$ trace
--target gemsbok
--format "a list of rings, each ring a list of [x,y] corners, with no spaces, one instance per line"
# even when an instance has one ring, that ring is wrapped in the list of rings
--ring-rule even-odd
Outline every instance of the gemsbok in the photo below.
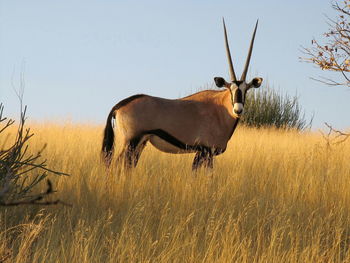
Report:
[[[140,94],[129,97],[121,101],[112,108],[107,119],[102,146],[102,155],[107,166],[111,164],[114,148],[114,131],[119,132],[122,145],[122,150],[116,162],[122,162],[128,168],[136,167],[141,154],[148,140],[155,147],[161,151],[169,153],[195,153],[192,169],[194,170],[200,167],[213,168],[213,157],[225,152],[228,143],[242,115],[247,91],[253,87],[259,88],[263,79],[258,77],[254,78],[249,82],[245,82],[251,57],[258,21],[256,23],[243,72],[239,81],[236,77],[232,62],[224,18],[223,20],[224,34],[231,81],[227,82],[223,77],[214,77],[215,85],[224,90],[204,90],[180,99],[167,99]]]

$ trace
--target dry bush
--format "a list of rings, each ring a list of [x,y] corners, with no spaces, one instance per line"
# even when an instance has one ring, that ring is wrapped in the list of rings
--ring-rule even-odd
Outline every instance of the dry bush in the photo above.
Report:
[[[46,178],[48,172],[57,175],[68,175],[48,168],[47,169],[46,160],[42,160],[42,153],[45,147],[45,145],[35,153],[28,154],[29,146],[29,141],[34,134],[32,134],[29,128],[25,128],[26,114],[26,107],[22,110],[19,124],[13,142],[9,142],[11,139],[9,134],[6,136],[7,131],[14,125],[15,121],[7,118],[3,116],[4,105],[0,103],[0,135],[6,139],[2,141],[2,145],[0,149],[0,205],[5,206],[12,206],[28,204],[39,204],[43,205],[56,204],[61,200],[47,201],[42,200],[53,192],[51,180],[47,180],[47,189],[43,192],[33,194],[33,191],[38,184]]]

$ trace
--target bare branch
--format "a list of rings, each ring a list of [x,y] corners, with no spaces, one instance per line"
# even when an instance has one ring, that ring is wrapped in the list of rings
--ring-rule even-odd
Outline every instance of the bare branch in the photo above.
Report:
[[[309,78],[315,81],[317,81],[330,86],[343,86],[348,84],[345,82],[336,82],[335,80],[328,78],[324,78],[326,77],[319,76],[319,78],[315,78],[311,77]]]
[[[60,204],[71,207],[72,205],[62,201],[59,199],[58,199],[51,201],[42,201],[44,198],[54,193],[52,186],[52,184],[50,180],[47,180],[47,190],[44,192],[36,195],[34,198],[17,201],[11,202],[4,202],[0,201],[0,206],[10,206],[29,205],[55,205]]]
[[[350,9],[350,0],[344,0],[341,5],[337,2],[332,2],[332,7],[338,14],[337,18],[333,19],[326,16],[329,29],[328,31],[324,33],[325,40],[322,44],[314,38],[311,42],[312,46],[313,47],[309,48],[302,47],[301,51],[305,56],[300,58],[301,61],[315,64],[318,67],[323,70],[339,73],[341,78],[346,81],[339,81],[323,78],[311,78],[327,85],[334,86],[345,86],[350,87]]]
[[[329,124],[325,122],[326,127],[327,125],[328,130],[327,134],[324,134],[322,131],[321,133],[323,137],[326,141],[327,147],[329,148],[333,145],[338,145],[345,142],[350,136],[350,133],[346,133],[339,130],[333,128],[332,125]]]
[[[350,133],[346,133],[339,130],[335,129],[329,124],[325,122],[325,124],[329,129],[329,135],[334,134],[334,138],[331,140],[333,140],[333,144],[340,144],[344,142],[350,137]]]
[[[63,172],[57,171],[47,168],[46,167],[46,160],[45,160],[38,164],[36,164],[29,162],[15,162],[15,164],[24,165],[29,166],[35,169],[37,168],[43,170],[44,170],[53,174],[67,176],[69,176],[69,174]],[[28,170],[29,171],[33,169]],[[1,164],[1,160],[0,162]]]

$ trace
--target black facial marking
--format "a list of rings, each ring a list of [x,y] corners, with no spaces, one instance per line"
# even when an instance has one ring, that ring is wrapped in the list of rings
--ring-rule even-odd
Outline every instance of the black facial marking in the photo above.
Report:
[[[235,92],[234,97],[234,102],[237,103],[243,103],[242,91],[238,88]]]
[[[242,81],[234,81],[233,84],[234,82],[237,86],[238,87],[244,82]]]

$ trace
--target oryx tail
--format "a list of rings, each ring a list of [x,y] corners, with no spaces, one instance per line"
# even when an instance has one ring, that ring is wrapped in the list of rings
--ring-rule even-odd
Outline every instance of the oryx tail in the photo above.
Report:
[[[116,112],[114,107],[113,107],[108,116],[106,125],[104,130],[104,134],[102,146],[102,157],[105,162],[109,166],[113,155],[114,145],[114,132],[112,123],[112,119],[115,119],[115,116]]]

